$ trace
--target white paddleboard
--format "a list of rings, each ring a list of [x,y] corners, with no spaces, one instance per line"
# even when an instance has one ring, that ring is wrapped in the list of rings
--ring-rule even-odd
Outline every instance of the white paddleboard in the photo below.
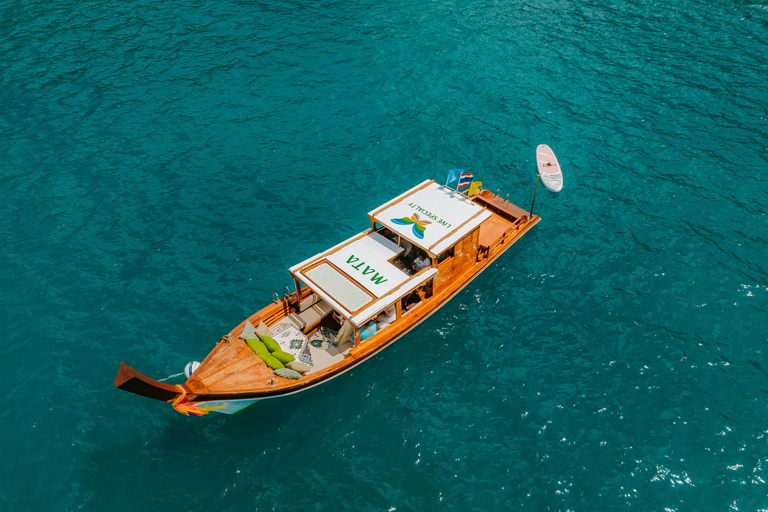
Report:
[[[546,187],[554,192],[559,192],[563,187],[563,178],[562,171],[553,151],[549,146],[542,144],[537,147],[536,154],[537,167],[540,178]]]

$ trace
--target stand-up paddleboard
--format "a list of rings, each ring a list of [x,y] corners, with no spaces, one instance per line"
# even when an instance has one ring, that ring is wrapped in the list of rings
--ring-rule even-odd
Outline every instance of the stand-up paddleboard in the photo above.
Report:
[[[554,192],[559,192],[563,186],[563,177],[561,168],[552,150],[549,146],[542,144],[537,147],[536,154],[537,167],[539,175],[542,181],[547,188]]]

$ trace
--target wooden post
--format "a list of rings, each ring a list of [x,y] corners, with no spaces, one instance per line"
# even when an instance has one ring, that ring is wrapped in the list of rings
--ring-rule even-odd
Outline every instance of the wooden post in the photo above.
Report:
[[[295,277],[294,276],[295,288],[296,288],[297,304],[301,301],[302,297],[301,296],[301,288],[300,281]]]
[[[535,201],[536,191],[539,180],[539,175],[537,175],[533,198],[531,209],[529,213],[529,220],[532,219],[533,215],[533,209]]]

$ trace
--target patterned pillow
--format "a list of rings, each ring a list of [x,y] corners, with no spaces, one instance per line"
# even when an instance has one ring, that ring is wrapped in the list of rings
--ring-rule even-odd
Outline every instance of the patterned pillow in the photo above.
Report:
[[[309,338],[309,343],[314,347],[319,348],[323,347],[324,342],[326,344],[325,348],[327,348],[327,341],[324,335],[318,330],[313,334]]]
[[[301,374],[297,371],[285,368],[273,370],[275,374],[281,377],[289,379],[297,379],[301,377]]]
[[[306,345],[305,345],[301,353],[298,357],[299,361],[303,362],[311,366],[313,366],[313,359],[311,354],[310,345],[308,344]]]
[[[250,321],[246,321],[246,323],[240,336],[241,339],[251,338],[254,339],[258,339],[256,333],[256,329]]]

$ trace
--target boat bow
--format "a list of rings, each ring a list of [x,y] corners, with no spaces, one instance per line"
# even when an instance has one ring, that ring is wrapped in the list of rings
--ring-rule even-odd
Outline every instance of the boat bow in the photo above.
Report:
[[[167,402],[171,402],[181,395],[179,387],[175,385],[166,384],[151,378],[137,371],[123,362],[122,361],[114,384],[117,388],[137,394],[145,397]]]

